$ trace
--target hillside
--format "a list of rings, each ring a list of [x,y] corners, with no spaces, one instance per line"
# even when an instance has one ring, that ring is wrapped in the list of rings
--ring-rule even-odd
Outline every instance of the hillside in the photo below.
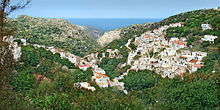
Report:
[[[82,56],[86,54],[86,53],[96,49],[100,46],[98,44],[90,35],[96,36],[93,34],[98,32],[92,32],[93,29],[87,27],[75,25],[65,20],[59,19],[47,19],[30,17],[30,16],[21,15],[16,19],[15,20],[15,24],[18,25],[18,33],[14,36],[20,38],[25,38],[27,39],[29,43],[36,44],[40,44],[44,45],[53,46],[67,50],[75,54],[76,55]]]
[[[121,29],[116,29],[116,30],[105,32],[103,36],[101,36],[98,40],[97,38],[97,42],[101,45],[104,46],[112,42],[113,40],[121,38],[120,37]]]
[[[96,40],[102,36],[105,32],[105,31],[101,29],[97,29],[93,27],[89,26],[85,26],[87,27],[84,26],[84,32],[85,31],[92,37]]]
[[[117,30],[108,32],[104,37],[99,39],[105,39],[113,34],[115,35],[104,42],[105,47],[97,51],[93,50],[94,53],[87,54],[83,57],[78,57],[72,50],[68,50],[68,45],[64,44],[71,42],[66,40],[74,39],[81,40],[82,35],[87,40],[82,42],[86,43],[91,39],[95,41],[81,30],[83,27],[72,25],[65,21],[27,17],[22,15],[20,19],[18,18],[17,24],[21,20],[29,20],[19,24],[19,26],[25,26],[24,28],[20,27],[17,37],[25,36],[31,44],[24,45],[22,39],[17,39],[12,42],[18,43],[20,51],[13,51],[16,55],[22,53],[15,66],[15,70],[11,73],[8,81],[10,88],[9,93],[10,99],[2,101],[6,106],[0,106],[7,109],[10,103],[10,108],[21,109],[91,109],[104,110],[111,109],[158,110],[219,110],[220,106],[220,93],[220,56],[219,51],[220,37],[216,38],[214,42],[203,41],[204,35],[210,34],[219,36],[220,14],[217,10],[209,9],[211,10],[201,10],[193,11],[172,16],[157,23],[149,23],[134,25]],[[204,23],[211,24],[211,29],[203,30],[200,25]],[[57,42],[64,42],[63,46],[53,44],[53,39]],[[72,37],[68,38],[69,33],[66,29],[70,30]],[[38,34],[34,37],[32,32],[36,32]],[[85,52],[92,52],[88,48]],[[59,30],[53,31],[53,27]],[[64,27],[59,25],[65,23]],[[32,22],[31,25],[27,24],[28,22]],[[83,48],[78,48],[78,52]],[[60,36],[64,34],[64,38]],[[60,48],[66,49],[66,51],[61,49]],[[80,44],[76,43],[75,46]],[[43,36],[48,35],[49,37]]]
[[[211,9],[203,9],[205,10],[200,10],[190,11],[185,13],[181,13],[167,18],[159,22],[153,23],[138,24],[132,25],[128,27],[123,28],[119,29],[121,30],[120,37],[116,37],[121,39],[118,40],[113,38],[112,38],[113,40],[111,41],[114,41],[105,47],[112,47],[109,45],[117,44],[121,46],[119,41],[127,40],[135,36],[139,36],[148,30],[152,30],[164,25],[167,25],[173,23],[180,22],[184,22],[185,25],[183,33],[185,33],[180,36],[175,35],[175,36],[180,37],[187,37],[193,34],[194,36],[198,34],[199,35],[203,35],[207,33],[207,32],[212,33],[213,33],[218,36],[220,36],[219,33],[219,28],[220,28],[218,24],[220,23],[220,12],[219,10]],[[211,30],[209,30],[202,32],[201,28],[201,24],[203,23],[207,23],[211,24],[214,28]],[[169,37],[173,35],[171,35],[166,36]],[[188,29],[191,28],[191,30]],[[102,36],[100,39],[101,40]],[[117,42],[119,43],[114,43]],[[124,42],[123,44],[125,44]],[[181,32],[180,33],[181,35]],[[199,33],[200,32],[202,33]],[[188,35],[185,35],[186,34]]]
[[[168,40],[172,37],[174,36],[178,38],[183,38],[187,39],[187,45],[193,48],[188,48],[189,50],[194,51],[203,51],[209,53],[215,52],[213,53],[218,54],[219,54],[220,50],[220,44],[219,42],[220,38],[219,38],[215,40],[215,44],[210,44],[209,42],[205,42],[201,43],[202,42],[201,40],[204,36],[208,34],[212,35],[219,36],[220,16],[220,11],[212,9],[207,9],[209,10],[197,10],[184,13],[183,13],[169,17],[159,22],[151,24],[151,23],[140,24],[132,25],[131,26],[119,29],[117,30],[120,30],[119,36],[117,32],[117,37],[112,36],[108,34],[109,39],[113,41],[108,44],[106,42],[106,46],[98,52],[106,52],[108,48],[109,49],[118,49],[123,56],[124,57],[120,59],[108,58],[104,58],[103,62],[101,64],[102,68],[113,75],[114,76],[119,74],[121,73],[118,73],[119,68],[118,65],[126,63],[127,61],[128,54],[130,50],[126,48],[125,44],[128,43],[129,38],[130,40],[131,38],[133,43],[135,37],[139,37],[144,33],[148,31],[152,31],[152,33],[154,29],[157,29],[162,26],[167,25],[178,22],[182,23],[185,26],[181,27],[171,27],[164,31],[164,37]],[[209,23],[212,27],[212,29],[210,29],[203,31],[201,27],[202,23]],[[106,41],[104,40],[106,39],[102,40],[103,36],[98,39],[98,41]],[[135,48],[134,44],[132,43],[128,46]],[[107,33],[110,33],[115,31],[111,31]],[[218,69],[218,67],[215,68]]]
[[[203,41],[204,36],[207,35],[220,36],[220,11],[213,9],[206,9],[204,10],[197,10],[179,14],[167,18],[159,22],[152,24],[144,24],[134,25],[121,29],[120,37],[114,40],[103,48],[100,52],[110,55],[115,52],[109,52],[110,49],[114,50],[118,48],[119,52],[115,55],[123,55],[123,58],[105,57],[101,60],[100,67],[104,69],[111,78],[117,77],[116,78],[125,83],[125,88],[130,89],[131,93],[136,94],[141,97],[148,97],[142,94],[144,93],[148,94],[147,91],[151,91],[154,95],[153,100],[157,102],[157,107],[161,106],[161,109],[199,109],[209,106],[207,105],[202,107],[200,104],[195,104],[195,102],[203,103],[209,100],[220,100],[218,99],[210,99],[210,95],[206,98],[201,100],[189,95],[190,94],[197,94],[197,90],[201,89],[205,86],[215,91],[214,94],[220,90],[214,87],[219,87],[220,79],[220,56],[220,37],[216,38],[214,42]],[[187,62],[194,61],[200,63],[202,67],[195,72],[190,72],[191,70],[186,66],[188,70],[184,70],[181,66],[176,66],[177,71],[173,68],[176,63],[171,63],[171,65],[159,64],[164,67],[162,72],[158,64],[158,62],[165,60],[165,62],[179,62],[176,58],[179,59],[182,52],[184,51],[193,52],[204,52],[208,55],[198,62],[198,60],[191,60]],[[145,73],[150,73],[146,70],[152,70],[164,77],[172,77],[175,79],[169,79],[151,78]],[[175,43],[170,45],[166,45],[166,42],[171,40],[171,38],[179,39],[182,42],[175,47]],[[176,49],[174,56],[167,55],[167,57],[163,57],[164,54],[169,53],[168,48],[171,48],[171,52]],[[202,24],[210,24],[211,29],[202,30]],[[174,69],[173,73],[184,73],[179,76],[172,76],[170,68]],[[129,67],[130,65],[134,69],[139,71],[125,72]],[[171,26],[175,23],[179,23],[183,26]],[[168,70],[165,76],[162,75],[164,70]],[[179,48],[178,46],[183,44],[184,39],[184,47]],[[199,91],[202,92],[209,93],[209,90]],[[189,97],[193,101],[186,101]],[[215,108],[211,105],[213,109],[218,109],[219,107]],[[197,98],[203,98],[205,97],[199,96]],[[149,96],[146,100],[149,101]],[[188,104],[194,107],[191,107],[186,104]],[[145,40],[149,38],[152,40]],[[154,84],[155,81],[159,83]],[[125,67],[121,66],[126,64]],[[171,60],[167,59],[174,58]],[[199,88],[194,91],[197,87]],[[183,75],[181,80],[181,75]],[[197,65],[192,67],[199,66]],[[148,69],[144,70],[141,69]]]
[[[130,34],[138,34],[142,33],[153,26],[155,25],[152,23],[146,23],[144,24],[135,24],[127,27],[116,29],[111,31],[105,32],[103,36],[102,36],[97,40],[101,45],[105,46],[111,43],[112,41],[120,39],[121,41],[121,38],[129,38],[133,36]]]

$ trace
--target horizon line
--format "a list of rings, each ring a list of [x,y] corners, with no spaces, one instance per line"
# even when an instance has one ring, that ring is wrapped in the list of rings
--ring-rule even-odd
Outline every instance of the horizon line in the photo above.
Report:
[[[147,18],[143,17],[139,17],[135,18],[131,17],[122,17],[124,18],[120,17],[114,17],[116,18],[112,17],[105,17],[101,18],[103,17],[97,18],[90,17],[92,18],[88,17],[45,17],[33,16],[22,14],[20,15],[19,15],[15,17],[9,16],[11,18],[16,18],[14,19],[19,18],[17,17],[23,15],[27,16],[39,18],[50,19],[164,19],[167,17],[157,17],[159,18],[154,17],[156,18],[152,17]]]

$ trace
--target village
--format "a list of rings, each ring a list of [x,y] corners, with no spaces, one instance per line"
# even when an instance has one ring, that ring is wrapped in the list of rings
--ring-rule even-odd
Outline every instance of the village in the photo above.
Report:
[[[40,48],[42,47],[50,51],[54,54],[59,53],[61,58],[67,59],[77,67],[80,69],[85,71],[89,68],[91,68],[93,72],[93,75],[91,79],[93,81],[100,87],[116,87],[120,90],[124,91],[124,93],[128,93],[124,88],[124,83],[118,81],[124,78],[124,76],[128,75],[129,71],[135,71],[142,70],[146,69],[154,71],[159,74],[163,77],[174,78],[175,76],[179,76],[183,78],[184,74],[187,72],[191,73],[195,72],[205,64],[202,61],[202,59],[207,56],[207,53],[199,51],[191,52],[190,50],[186,49],[187,45],[187,38],[176,38],[175,36],[168,40],[165,39],[165,30],[171,27],[183,27],[182,23],[171,23],[173,24],[163,26],[159,28],[152,31],[148,31],[143,34],[139,37],[135,37],[133,41],[130,38],[125,46],[130,50],[126,63],[121,66],[130,65],[132,67],[124,73],[114,79],[110,79],[106,74],[105,70],[99,67],[98,66],[98,62],[102,62],[102,58],[107,57],[106,54],[107,52],[109,58],[121,58],[123,57],[118,49],[107,49],[105,53],[100,53],[102,57],[100,59],[98,56],[99,53],[93,53],[88,55],[83,58],[74,55],[64,50],[37,44],[28,44],[25,39],[20,39],[24,46],[27,45],[32,45],[36,48]],[[21,47],[18,46],[17,42],[14,42],[15,38],[11,37],[4,40],[10,42],[11,42],[11,46],[14,49],[12,50],[15,60],[19,59],[21,55]],[[72,85],[77,88],[84,88],[93,91],[97,90],[93,87],[87,82],[76,82]],[[214,44],[214,39],[218,38],[218,36],[206,35],[200,40],[204,41],[208,41]],[[201,24],[202,30],[211,29],[211,26],[208,24]],[[132,50],[129,46],[132,42],[136,45],[136,50]]]

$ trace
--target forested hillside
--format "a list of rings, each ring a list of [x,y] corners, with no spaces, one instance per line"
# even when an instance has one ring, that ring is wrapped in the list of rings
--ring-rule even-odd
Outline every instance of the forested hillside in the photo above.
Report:
[[[30,44],[38,44],[42,45],[53,46],[67,50],[75,54],[76,55],[82,56],[88,53],[88,52],[96,50],[99,46],[95,39],[90,36],[91,34],[91,27],[89,31],[87,27],[86,27],[75,25],[65,20],[59,19],[48,19],[29,17],[31,16],[20,15],[22,16],[20,16],[13,21],[15,21],[13,26],[18,26],[18,30],[17,34],[13,37],[22,38],[26,38]]]

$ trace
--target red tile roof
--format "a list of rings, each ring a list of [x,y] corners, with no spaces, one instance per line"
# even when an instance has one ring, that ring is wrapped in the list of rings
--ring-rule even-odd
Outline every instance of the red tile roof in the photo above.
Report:
[[[110,86],[110,82],[107,78],[108,85]]]
[[[192,63],[196,63],[198,60],[193,59],[188,62]]]
[[[105,77],[109,77],[106,75],[101,73],[95,72],[97,74]]]
[[[193,65],[193,67],[198,68],[203,66],[205,65]]]
[[[100,77],[98,76],[95,77],[98,79],[100,79]]]
[[[97,73],[95,74],[102,75],[102,74],[98,72],[94,72]]]
[[[129,71],[132,70],[136,71],[136,69],[128,69]]]
[[[79,66],[81,67],[91,67],[91,65],[87,64],[83,65]]]
[[[82,65],[79,67],[88,67],[86,65]]]
[[[183,56],[179,56],[182,58],[188,59],[186,58],[188,57]]]
[[[174,43],[180,43],[180,40],[174,40],[176,41],[171,41]]]
[[[184,76],[185,73],[181,73],[180,76]]]
[[[150,38],[150,36],[145,36],[145,38]]]
[[[180,43],[177,44],[179,45],[184,45],[185,43],[184,42],[180,42]]]

